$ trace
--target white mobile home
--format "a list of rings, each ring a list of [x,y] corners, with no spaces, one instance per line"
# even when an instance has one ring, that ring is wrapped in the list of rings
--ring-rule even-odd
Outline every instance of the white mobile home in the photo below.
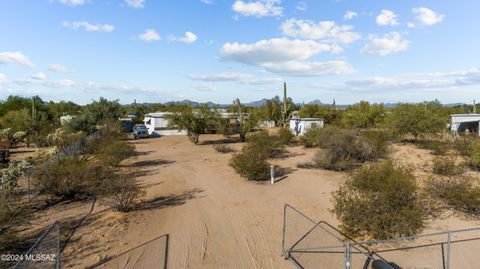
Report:
[[[155,112],[153,113],[149,113],[144,116],[144,123],[147,128],[150,135],[155,136],[164,136],[181,135],[185,135],[187,134],[186,130],[179,131],[178,129],[172,128],[168,126],[168,121],[166,118],[167,115],[171,113],[167,112]]]
[[[294,117],[290,119],[289,126],[292,133],[296,136],[304,135],[309,129],[316,128],[323,128],[324,124],[324,119],[320,118],[304,118]]]
[[[480,114],[452,114],[451,116],[450,114],[451,121],[450,128],[452,132],[454,135],[458,135],[459,133],[464,132],[476,133],[480,136]]]

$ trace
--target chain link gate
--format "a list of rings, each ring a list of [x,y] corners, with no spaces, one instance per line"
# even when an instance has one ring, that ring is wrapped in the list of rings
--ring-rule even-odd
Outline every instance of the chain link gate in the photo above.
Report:
[[[384,240],[375,240],[364,242],[357,242],[334,227],[323,221],[317,222],[312,219],[290,205],[286,204],[284,208],[282,243],[282,256],[293,263],[297,268],[306,269],[336,269],[372,269],[372,262],[376,260],[385,262],[396,269],[469,269],[480,268],[480,264],[477,260],[480,252],[480,228],[465,229]]]

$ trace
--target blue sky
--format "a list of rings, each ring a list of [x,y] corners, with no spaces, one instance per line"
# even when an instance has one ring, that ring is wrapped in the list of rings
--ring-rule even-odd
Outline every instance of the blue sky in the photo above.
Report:
[[[0,100],[11,94],[27,96],[38,95],[47,100],[70,100],[83,104],[102,96],[125,103],[138,102],[161,102],[186,99],[229,103],[238,97],[245,102],[282,94],[283,81],[287,82],[290,96],[297,102],[319,99],[324,102],[350,103],[366,100],[373,102],[415,102],[438,99],[445,103],[470,102],[477,97],[480,87],[479,51],[480,35],[478,30],[480,1],[334,0],[184,0],[180,1],[168,0],[0,0],[1,21],[0,26]]]

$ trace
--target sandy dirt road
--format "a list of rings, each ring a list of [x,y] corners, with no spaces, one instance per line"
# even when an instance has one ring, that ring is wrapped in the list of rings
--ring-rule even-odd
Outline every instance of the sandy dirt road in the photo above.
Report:
[[[160,210],[143,211],[128,229],[132,239],[149,238],[162,233],[167,233],[171,235],[168,265],[172,268],[294,268],[281,257],[281,239],[283,208],[284,203],[290,203],[301,208],[306,208],[306,212],[336,223],[334,218],[328,211],[330,207],[330,194],[342,180],[342,176],[333,172],[297,169],[295,164],[312,159],[313,151],[306,151],[300,147],[288,148],[292,157],[273,162],[280,166],[297,170],[276,184],[249,182],[239,177],[228,165],[230,154],[222,154],[215,151],[211,145],[192,146],[186,137],[165,137],[158,139],[143,140],[135,143],[141,156],[132,162],[145,165],[143,169],[148,175],[139,178],[143,184],[148,185],[146,200],[160,197],[169,197],[172,201],[171,205]],[[213,139],[219,137],[205,136],[204,139]],[[232,145],[239,149],[241,145]]]

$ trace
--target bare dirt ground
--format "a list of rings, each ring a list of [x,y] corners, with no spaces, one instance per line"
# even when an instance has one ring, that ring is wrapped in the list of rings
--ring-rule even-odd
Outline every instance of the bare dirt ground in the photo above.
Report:
[[[113,258],[108,262],[94,268],[162,268],[164,251],[162,235],[169,233],[168,268],[295,268],[281,257],[281,245],[283,205],[289,203],[315,219],[327,221],[336,227],[339,223],[331,212],[331,194],[345,179],[346,174],[316,169],[300,169],[295,165],[311,160],[317,149],[305,149],[300,146],[287,147],[289,153],[286,158],[273,160],[272,163],[292,170],[283,179],[273,185],[268,182],[250,182],[243,179],[228,165],[231,155],[216,152],[209,141],[221,140],[222,136],[206,135],[200,139],[206,144],[194,146],[183,136],[133,141],[140,155],[126,163],[125,167],[140,168],[138,180],[146,189],[141,209],[124,214],[113,212],[101,203],[89,201],[57,205],[42,211],[34,222],[37,227],[59,218],[63,223],[64,235],[68,235],[69,241],[63,252],[63,265],[67,268],[85,268],[108,258]],[[430,220],[424,232],[440,231],[480,226],[480,222],[449,213],[440,219]],[[421,174],[430,158],[428,152],[404,145],[394,145],[391,156],[399,161],[412,160],[411,165],[417,165]],[[134,248],[148,242],[149,247],[139,251]],[[230,144],[239,151],[243,144]],[[146,257],[150,264],[139,262]]]

